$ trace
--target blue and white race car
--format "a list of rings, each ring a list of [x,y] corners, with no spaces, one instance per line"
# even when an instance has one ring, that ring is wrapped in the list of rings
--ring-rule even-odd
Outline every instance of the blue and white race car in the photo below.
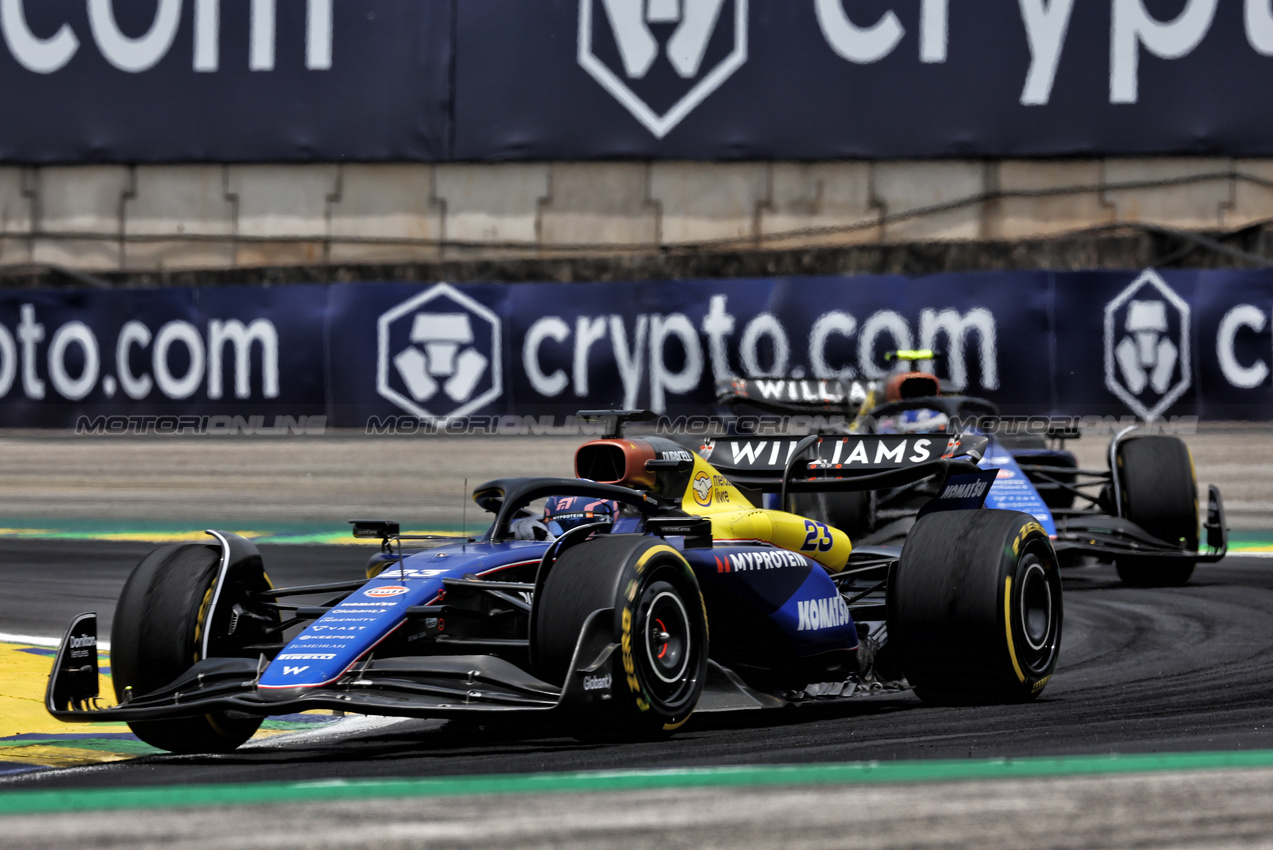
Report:
[[[267,716],[320,708],[389,716],[450,717],[526,712],[556,715],[583,737],[646,737],[672,733],[695,712],[772,707],[908,684],[926,702],[967,703],[1032,700],[1046,687],[1057,662],[1063,620],[1059,563],[1047,528],[1029,512],[983,509],[983,502],[1002,469],[982,469],[988,440],[917,434],[814,437],[762,445],[722,440],[695,453],[666,438],[623,436],[624,424],[649,412],[594,412],[609,422],[609,433],[577,450],[574,478],[508,478],[481,485],[472,496],[492,517],[480,538],[413,538],[388,521],[356,521],[354,535],[380,540],[379,551],[347,582],[276,589],[254,544],[233,534],[212,530],[210,543],[164,546],[142,559],[122,591],[111,630],[115,706],[99,707],[96,615],[83,613],[67,629],[45,695],[49,713],[67,722],[124,721],[143,741],[173,752],[225,752],[240,746]],[[846,531],[815,517],[759,506],[764,494],[886,492],[930,479],[937,483],[901,546],[854,545]]]

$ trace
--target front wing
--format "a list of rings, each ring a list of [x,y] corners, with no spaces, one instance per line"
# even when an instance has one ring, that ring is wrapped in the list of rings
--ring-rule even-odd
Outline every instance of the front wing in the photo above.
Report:
[[[613,609],[600,609],[589,616],[576,647],[570,673],[563,687],[541,681],[510,662],[490,655],[439,655],[361,659],[331,686],[282,690],[256,688],[267,659],[210,658],[197,662],[185,674],[161,689],[106,708],[97,707],[99,691],[95,614],[82,614],[72,622],[59,648],[46,690],[46,707],[51,715],[65,722],[128,722],[197,716],[226,710],[265,717],[320,709],[397,717],[441,718],[478,713],[584,713],[604,711],[614,688],[626,685],[618,647],[605,624],[613,621]],[[698,710],[703,712],[774,707],[784,701],[750,690],[735,674],[711,662]]]

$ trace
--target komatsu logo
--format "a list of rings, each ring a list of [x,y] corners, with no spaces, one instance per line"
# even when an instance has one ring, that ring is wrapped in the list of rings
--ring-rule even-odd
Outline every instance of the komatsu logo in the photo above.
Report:
[[[952,485],[945,488],[941,494],[940,499],[959,499],[980,497],[987,490],[987,484],[984,482],[973,482],[965,484]]]
[[[852,622],[848,608],[843,599],[838,596],[797,602],[798,618],[798,631],[813,631],[839,627]]]

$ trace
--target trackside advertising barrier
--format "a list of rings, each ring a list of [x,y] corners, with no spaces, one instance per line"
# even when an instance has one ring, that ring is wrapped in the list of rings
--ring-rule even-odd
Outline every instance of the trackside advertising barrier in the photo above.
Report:
[[[0,426],[76,428],[102,433],[153,431],[312,433],[326,427],[429,432],[443,428],[493,430],[508,416],[559,424],[580,408],[647,407],[672,418],[713,414],[715,381],[732,376],[871,379],[887,374],[886,350],[928,346],[948,354],[937,371],[967,393],[991,399],[1012,415],[1236,419],[1273,419],[1273,272],[1148,271],[1124,272],[951,274],[911,279],[882,276],[642,283],[473,285],[382,283],[164,290],[6,292],[0,295]]]
[[[1273,111],[1262,109],[1273,64],[1273,9],[1266,0],[481,0],[1,0],[0,13],[0,160],[11,162],[473,161],[599,159],[797,159],[1182,154],[1273,155]]]

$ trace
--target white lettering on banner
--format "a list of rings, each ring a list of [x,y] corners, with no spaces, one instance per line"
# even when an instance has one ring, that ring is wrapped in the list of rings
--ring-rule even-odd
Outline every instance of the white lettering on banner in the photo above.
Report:
[[[734,317],[726,312],[726,295],[715,295],[710,298],[708,313],[701,324],[701,330],[708,338],[714,380],[719,381],[731,379],[734,375],[730,369],[725,340],[735,329]]]
[[[137,38],[125,34],[118,24],[114,8],[127,0],[86,0],[89,28],[100,54],[114,67],[129,74],[150,71],[170,53],[181,29],[183,0],[158,0],[150,28]],[[68,65],[80,48],[80,40],[69,23],[63,22],[51,36],[43,39],[30,30],[24,0],[0,0],[0,29],[11,54],[22,67],[34,73],[52,74]],[[221,23],[221,0],[193,0],[193,70],[207,74],[219,70]],[[332,67],[334,21],[333,0],[307,0],[306,47],[306,69],[324,72]],[[252,71],[273,71],[275,66],[277,17],[277,0],[251,0],[249,66]]]
[[[550,338],[560,343],[565,341],[570,335],[570,327],[558,317],[548,317],[535,323],[526,337],[523,347],[523,355],[528,377],[533,388],[542,395],[552,397],[561,393],[569,382],[563,370],[557,370],[551,375],[545,375],[539,367],[539,349],[545,338]]]
[[[210,320],[208,328],[208,396],[212,399],[222,398],[222,369],[225,342],[233,342],[235,355],[235,397],[241,399],[250,398],[250,354],[253,343],[259,343],[262,354],[263,394],[265,398],[275,398],[279,396],[278,377],[278,341],[276,329],[270,320],[259,318],[245,326],[240,320]]]
[[[114,10],[114,0],[89,0],[88,8],[90,27],[95,40],[102,54],[110,64],[122,71],[133,73],[144,72],[155,66],[169,51],[175,39],[181,18],[182,0],[160,0],[152,26],[147,33],[137,38],[130,38],[121,31],[116,20]]]
[[[1264,56],[1273,56],[1273,0],[1246,0],[1245,9],[1245,29],[1248,41],[1256,52]]]
[[[5,397],[11,389],[16,377],[18,356],[15,342],[8,329],[0,325],[0,398]]]
[[[1248,329],[1256,334],[1262,334],[1266,326],[1265,314],[1257,307],[1249,304],[1242,304],[1234,307],[1227,312],[1220,323],[1217,332],[1217,354],[1222,373],[1228,383],[1237,388],[1248,389],[1261,386],[1269,375],[1269,367],[1263,359],[1256,359],[1250,366],[1244,366],[1238,361],[1235,349],[1235,343],[1239,330]]]
[[[103,369],[101,346],[94,330],[81,320],[69,321],[53,329],[51,336],[36,315],[35,304],[21,304],[15,338],[8,328],[0,326],[0,399],[12,392],[21,361],[21,391],[28,400],[44,400],[47,386],[41,377],[40,362],[43,353],[44,369],[55,393],[64,400],[80,401],[98,389],[109,399],[121,388],[130,400],[145,400],[156,388],[168,399],[183,400],[193,396],[206,378],[208,399],[222,398],[227,351],[234,357],[234,397],[241,399],[252,398],[254,354],[259,351],[260,391],[266,399],[280,396],[278,332],[271,320],[259,318],[247,324],[237,319],[209,319],[206,336],[193,323],[178,319],[165,324],[155,333],[142,321],[129,320],[120,327],[114,346],[114,370]],[[149,369],[134,369],[135,357],[149,354]],[[50,340],[46,352],[39,350],[46,337]]]
[[[963,315],[952,309],[938,311],[930,309],[921,310],[920,323],[920,348],[963,352],[968,334],[974,331],[978,334],[982,388],[994,390],[998,388],[996,356],[996,327],[994,318],[990,311],[983,308],[976,308]],[[961,391],[967,387],[966,363],[963,357],[949,361],[950,381],[954,388]],[[938,345],[938,339],[944,335],[947,340],[947,346]]]
[[[23,304],[20,308],[20,323],[18,327],[18,338],[22,345],[23,376],[23,390],[28,399],[37,400],[44,398],[45,386],[42,380],[38,378],[36,371],[36,345],[45,339],[44,326],[35,321],[35,309],[33,305]]]
[[[58,71],[68,63],[78,50],[80,43],[70,25],[65,23],[48,39],[38,38],[31,30],[27,22],[23,0],[0,0],[0,23],[6,44],[14,57],[24,68],[35,73],[48,74]]]
[[[648,327],[649,316],[644,315],[638,316],[635,337],[632,347],[628,346],[626,328],[622,317],[613,314],[610,318],[610,327],[616,363],[619,370],[624,392],[624,408],[635,409],[642,375],[642,360],[639,353],[644,346]]]
[[[881,378],[888,373],[888,369],[876,364],[875,351],[879,337],[886,334],[893,340],[887,349],[909,349],[913,348],[910,328],[905,319],[893,311],[879,311],[868,318],[863,327],[859,342],[859,365],[864,376],[871,379]]]
[[[820,27],[829,45],[838,56],[854,63],[869,64],[880,60],[892,53],[905,35],[905,30],[894,11],[888,11],[874,24],[868,27],[859,27],[848,17],[843,0],[814,0],[815,13]],[[947,59],[949,31],[949,0],[921,0],[920,21],[920,62],[927,64],[944,63]]]
[[[651,318],[650,345],[650,386],[651,406],[658,411],[666,409],[665,392],[681,394],[693,391],[699,383],[703,369],[702,350],[698,336],[691,322],[683,314],[673,314],[665,317],[656,315]],[[683,353],[683,363],[679,372],[668,371],[665,356],[665,344],[671,337],[680,342]]]
[[[624,408],[638,407],[645,391],[652,410],[663,413],[673,397],[698,390],[709,365],[713,381],[733,378],[732,355],[748,378],[803,376],[803,367],[792,368],[791,333],[775,313],[761,312],[747,321],[735,341],[738,319],[727,311],[727,295],[712,295],[707,312],[697,329],[684,313],[640,314],[628,320],[619,315],[577,317],[573,325],[558,315],[544,315],[531,324],[521,344],[524,371],[533,390],[549,399],[570,391],[582,399],[593,389],[593,365],[610,353],[620,377]],[[884,349],[910,347],[917,336],[923,345],[945,351],[952,384],[963,390],[969,383],[967,348],[975,346],[982,389],[998,389],[997,330],[993,313],[979,306],[964,312],[949,308],[921,310],[916,333],[908,319],[893,310],[877,311],[858,329],[858,320],[847,311],[829,311],[815,319],[808,337],[807,359],[816,380],[883,377],[891,368],[876,359]],[[544,352],[569,344],[574,354],[552,359],[571,363],[569,375],[565,367],[548,368]],[[832,364],[827,357],[833,337],[843,341],[836,350],[856,350],[858,360],[837,353]],[[760,383],[756,386],[766,396],[785,391],[786,385]]]
[[[874,24],[868,27],[859,27],[850,19],[841,0],[815,0],[815,10],[819,25],[828,43],[837,55],[851,62],[865,64],[876,62],[891,54],[906,33],[895,12],[889,10]]]
[[[185,399],[191,397],[203,380],[205,368],[204,348],[197,329],[189,322],[178,320],[163,325],[156,336],[154,346],[154,368],[156,383],[163,394],[171,399]],[[179,378],[170,371],[170,348],[178,342],[186,349],[189,362],[185,374]]]
[[[1019,0],[1031,56],[1031,62],[1020,101],[1022,105],[1043,105],[1049,102],[1075,0]]]
[[[1136,103],[1138,99],[1138,75],[1140,52],[1142,46],[1155,56],[1164,59],[1178,59],[1191,53],[1201,42],[1208,32],[1215,16],[1218,0],[1189,0],[1182,12],[1173,20],[1165,22],[1154,18],[1145,8],[1142,0],[1113,0],[1111,51],[1110,103]]]
[[[810,364],[814,377],[821,379],[835,379],[850,380],[855,377],[855,371],[850,365],[837,370],[830,366],[826,358],[826,347],[828,339],[833,333],[850,338],[856,331],[857,323],[853,316],[841,311],[833,311],[822,315],[814,323],[810,337]]]
[[[51,341],[48,357],[49,376],[55,390],[64,398],[74,401],[84,399],[97,383],[100,365],[97,341],[91,330],[82,322],[74,321],[58,328]],[[78,378],[71,378],[67,370],[65,359],[67,349],[73,342],[81,348],[84,363]]]
[[[785,377],[788,372],[790,345],[783,326],[772,313],[764,312],[753,318],[744,329],[740,345],[740,355],[744,369],[749,377]],[[768,370],[761,366],[759,346],[761,338],[768,338],[772,349],[772,364]]]

